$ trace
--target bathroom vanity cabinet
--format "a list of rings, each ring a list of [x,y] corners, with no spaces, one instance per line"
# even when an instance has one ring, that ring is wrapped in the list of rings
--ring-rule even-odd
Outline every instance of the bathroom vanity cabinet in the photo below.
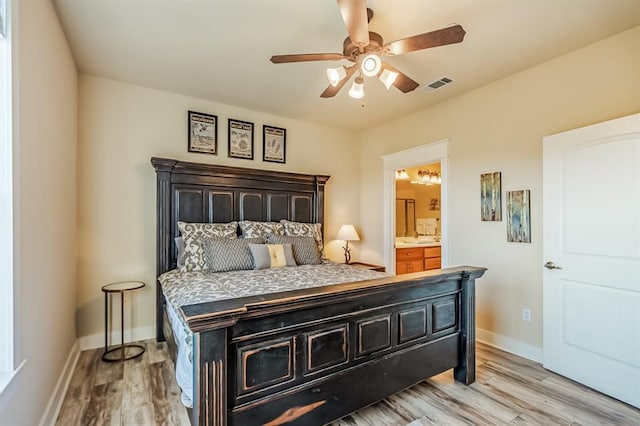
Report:
[[[416,247],[400,248],[396,248],[396,275],[417,272],[433,269],[437,269],[441,268],[441,246],[428,246],[428,247],[417,245]]]

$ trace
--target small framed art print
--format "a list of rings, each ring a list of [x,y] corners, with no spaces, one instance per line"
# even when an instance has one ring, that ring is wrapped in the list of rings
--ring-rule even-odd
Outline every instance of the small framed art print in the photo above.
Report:
[[[514,242],[531,243],[530,190],[520,190],[516,191],[507,191],[506,203],[507,205],[507,242]]]
[[[188,111],[188,151],[191,152],[212,154],[217,156],[217,116],[192,111]]]
[[[263,127],[263,161],[269,162],[286,163],[286,129],[265,125]]]
[[[254,124],[249,122],[233,119],[228,119],[228,157],[253,160],[253,146]]]
[[[481,221],[502,221],[501,180],[501,172],[493,172],[489,173],[481,174]]]

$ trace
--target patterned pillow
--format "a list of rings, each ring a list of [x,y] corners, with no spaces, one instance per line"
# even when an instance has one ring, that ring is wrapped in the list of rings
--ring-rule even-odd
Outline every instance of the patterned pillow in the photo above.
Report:
[[[322,232],[320,223],[308,223],[294,222],[283,219],[281,222],[284,226],[285,230],[285,234],[288,236],[301,236],[314,237],[317,245],[318,249],[322,256],[324,256],[323,245]]]
[[[267,234],[280,235],[284,236],[285,232],[284,225],[278,222],[268,222],[246,221],[240,221],[239,224],[242,234],[243,238],[256,238],[260,237],[265,238]]]
[[[317,246],[315,239],[313,237],[293,236],[287,236],[267,235],[266,240],[267,244],[279,244],[288,243],[292,245],[294,258],[297,265],[316,265],[322,263],[322,258]]]
[[[258,244],[264,243],[261,238],[243,239],[224,239],[216,238],[214,239],[206,239],[202,241],[205,263],[204,270],[211,272],[221,272],[239,270],[249,270],[255,267],[249,244],[251,243]]]
[[[178,226],[184,241],[184,265],[179,269],[183,272],[204,270],[205,263],[201,241],[208,238],[216,238],[237,239],[237,222],[233,221],[228,223],[194,223],[178,222]]]
[[[184,239],[181,237],[176,237],[175,236],[174,241],[176,245],[177,253],[176,259],[177,263],[177,267],[180,268],[184,265]]]
[[[292,250],[291,244],[248,244],[254,260],[256,270],[261,269],[275,268],[289,266],[296,266]]]

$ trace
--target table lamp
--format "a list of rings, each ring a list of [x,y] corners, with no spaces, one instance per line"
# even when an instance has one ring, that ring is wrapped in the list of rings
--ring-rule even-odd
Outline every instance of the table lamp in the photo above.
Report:
[[[348,264],[350,263],[351,255],[349,245],[349,241],[359,241],[360,239],[353,224],[346,224],[341,226],[337,235],[336,239],[340,240],[344,240],[346,243],[343,248],[345,253],[345,263]]]

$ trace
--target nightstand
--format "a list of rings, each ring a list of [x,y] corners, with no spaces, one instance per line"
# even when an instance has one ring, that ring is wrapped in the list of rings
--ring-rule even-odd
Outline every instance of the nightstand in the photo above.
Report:
[[[125,344],[124,339],[124,301],[125,293],[145,287],[145,283],[138,281],[124,281],[103,285],[102,290],[105,296],[105,345],[102,360],[106,362],[119,362],[135,358],[143,354],[145,349],[142,345],[130,343]],[[112,347],[109,346],[109,336],[112,334],[109,326],[111,322],[109,305],[114,303],[110,299],[113,294],[119,294],[120,298],[120,344]],[[130,348],[130,352],[125,350]]]
[[[385,268],[384,266],[371,264],[360,262],[350,262],[349,265],[372,270],[380,272],[385,272]]]

